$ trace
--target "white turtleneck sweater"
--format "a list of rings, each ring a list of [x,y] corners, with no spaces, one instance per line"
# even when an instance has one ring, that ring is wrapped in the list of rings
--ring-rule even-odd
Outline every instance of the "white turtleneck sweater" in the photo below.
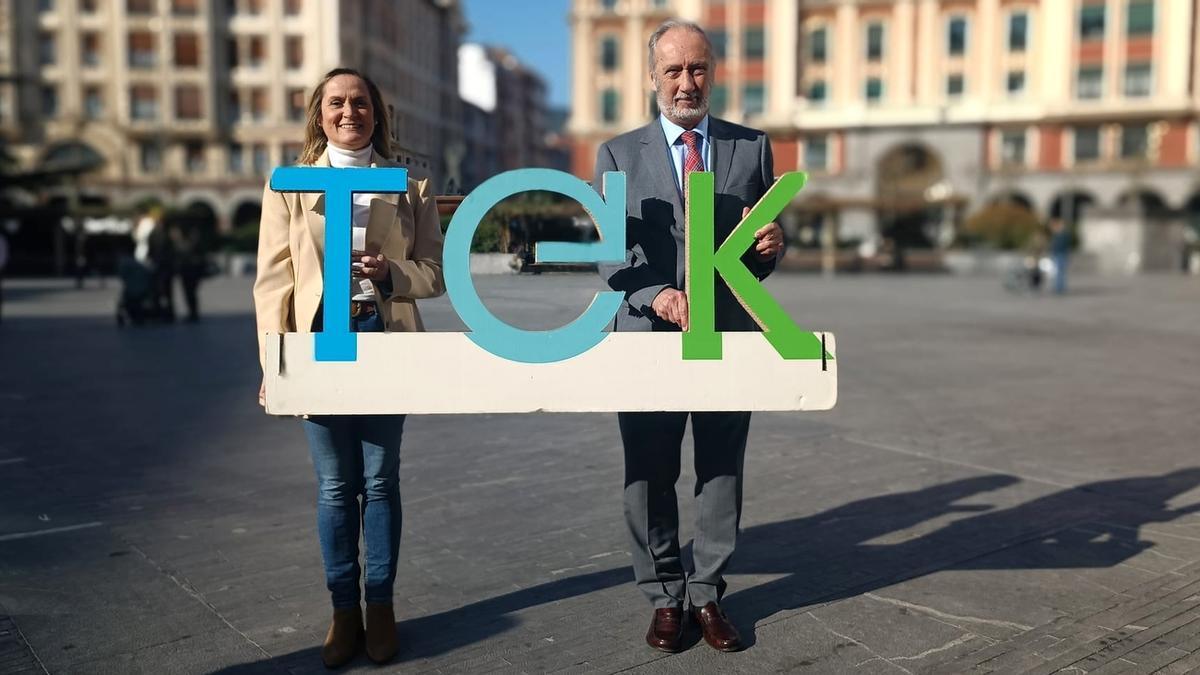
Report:
[[[366,193],[354,193],[352,203],[352,250],[366,250],[366,230],[370,212],[370,203],[377,195]],[[358,167],[369,167],[373,148],[370,144],[361,149],[351,150],[340,147],[331,142],[326,145],[330,165],[335,168]],[[353,279],[351,286],[352,301],[376,301],[374,287],[369,279]]]

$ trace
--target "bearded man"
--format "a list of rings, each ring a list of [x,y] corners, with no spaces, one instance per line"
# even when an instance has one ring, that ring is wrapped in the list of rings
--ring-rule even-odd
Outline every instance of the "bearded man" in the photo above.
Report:
[[[614,323],[617,331],[681,331],[689,325],[685,277],[685,218],[687,174],[695,170],[715,173],[714,217],[715,249],[774,182],[771,148],[765,133],[708,116],[714,66],[711,43],[701,28],[693,23],[673,19],[662,24],[649,39],[649,76],[662,115],[647,126],[612,139],[598,149],[594,184],[599,190],[604,172],[619,171],[627,173],[627,255],[624,264],[601,267],[608,285],[626,297]],[[625,460],[624,502],[636,583],[655,608],[645,641],[656,649],[674,653],[681,648],[684,618],[693,616],[710,647],[726,652],[742,648],[740,635],[719,605],[726,587],[723,573],[733,555],[741,512],[743,461],[751,415],[747,412],[626,412],[618,415]],[[680,473],[681,445],[689,415],[692,421],[697,511],[691,572],[684,570],[678,537],[678,506],[675,488]],[[755,243],[742,260],[761,280],[772,271],[785,246],[781,228],[773,222],[757,231]],[[759,327],[719,278],[714,289],[717,331],[754,331]]]

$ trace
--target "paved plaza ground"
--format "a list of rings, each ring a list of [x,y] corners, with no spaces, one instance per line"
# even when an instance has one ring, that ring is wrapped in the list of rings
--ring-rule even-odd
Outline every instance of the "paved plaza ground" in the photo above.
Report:
[[[642,640],[651,611],[634,587],[621,507],[621,453],[614,414],[426,416],[409,419],[402,454],[404,529],[396,598],[402,652],[383,670],[360,658],[346,672],[530,672],[745,673],[1186,672],[1200,664],[1200,278],[1079,279],[1072,294],[1062,298],[1008,295],[996,279],[882,276],[821,277],[778,274],[768,286],[803,327],[837,334],[841,399],[826,413],[755,414],[747,453],[743,529],[724,605],[750,645],[740,654],[719,654],[691,634],[687,651],[674,656],[651,651]],[[316,673],[329,612],[314,527],[315,486],[299,423],[265,416],[254,402],[259,381],[248,280],[221,278],[202,287],[206,316],[200,324],[118,329],[112,318],[115,284],[78,291],[61,282],[7,280],[0,331],[0,673]],[[529,328],[562,324],[584,308],[598,283],[594,274],[480,278],[484,298],[501,316]],[[431,329],[461,329],[445,298],[421,304]],[[688,461],[680,487],[684,541],[691,539],[691,473]],[[746,373],[746,387],[772,373]]]

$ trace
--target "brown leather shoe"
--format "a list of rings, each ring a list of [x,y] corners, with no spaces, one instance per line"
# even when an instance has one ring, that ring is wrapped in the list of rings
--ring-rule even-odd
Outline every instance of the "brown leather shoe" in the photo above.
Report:
[[[709,602],[702,608],[692,608],[692,615],[700,626],[705,641],[713,648],[725,652],[739,651],[743,646],[738,632],[716,602]]]
[[[366,652],[368,657],[377,664],[384,664],[391,660],[398,651],[398,646],[393,605],[389,604],[368,604],[366,606]]]
[[[363,633],[362,612],[358,606],[352,608],[338,609],[334,610],[332,621],[321,651],[321,657],[325,666],[331,669],[340,667],[350,661],[357,653],[362,640]]]
[[[683,631],[683,613],[681,608],[660,608],[655,610],[646,638],[647,644],[656,649],[666,652],[675,653],[680,651]]]

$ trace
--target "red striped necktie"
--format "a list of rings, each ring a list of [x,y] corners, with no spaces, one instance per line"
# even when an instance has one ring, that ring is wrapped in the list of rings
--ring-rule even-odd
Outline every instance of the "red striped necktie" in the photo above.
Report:
[[[685,155],[683,165],[683,183],[686,188],[688,175],[694,171],[704,171],[704,161],[701,152],[702,137],[699,133],[693,130],[688,130],[683,133],[681,137],[686,147]]]
[[[683,166],[682,185],[686,211],[687,207],[688,177],[691,172],[698,171],[704,171],[704,162],[701,152],[702,136],[692,129],[684,132],[681,136],[686,148]]]

